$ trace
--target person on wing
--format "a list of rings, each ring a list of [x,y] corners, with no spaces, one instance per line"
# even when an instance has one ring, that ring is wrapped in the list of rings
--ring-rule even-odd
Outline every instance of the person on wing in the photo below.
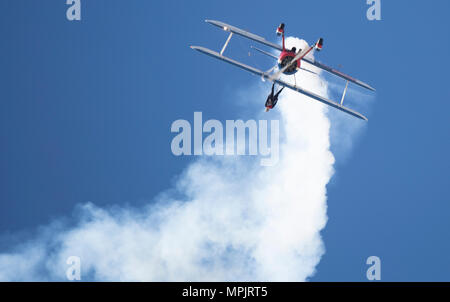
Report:
[[[269,96],[268,95],[265,105],[266,109],[266,113],[267,112],[275,107],[278,101],[278,97],[284,88],[284,87],[279,90],[276,94],[274,94],[274,90],[275,82],[272,86],[271,92]]]

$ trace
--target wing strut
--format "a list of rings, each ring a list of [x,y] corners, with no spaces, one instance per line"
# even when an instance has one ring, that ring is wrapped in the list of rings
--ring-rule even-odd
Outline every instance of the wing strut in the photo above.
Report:
[[[229,43],[233,35],[233,32],[230,32],[230,33],[220,53],[220,55],[224,55],[223,54]]]
[[[340,104],[343,105],[343,103],[348,87],[349,81],[347,81],[346,84],[341,100]]]

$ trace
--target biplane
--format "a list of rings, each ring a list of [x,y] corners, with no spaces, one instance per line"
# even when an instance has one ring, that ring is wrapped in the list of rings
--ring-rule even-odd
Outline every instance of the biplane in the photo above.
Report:
[[[213,20],[204,20],[208,23],[218,27],[229,33],[229,34],[220,52],[213,51],[204,47],[196,46],[191,46],[191,48],[200,52],[238,67],[249,72],[259,76],[263,79],[291,89],[346,113],[366,121],[368,120],[364,115],[343,105],[349,84],[352,83],[369,90],[376,91],[373,87],[361,81],[306,56],[314,50],[319,52],[323,46],[323,39],[321,38],[314,44],[304,49],[286,49],[285,44],[285,26],[282,22],[277,28],[276,33],[282,36],[282,45],[275,44],[259,36],[249,32],[222,22]],[[300,70],[311,71],[302,67],[302,62],[305,62],[336,76],[346,80],[345,88],[340,102],[335,102],[299,86],[295,78],[295,74]],[[235,34],[262,44],[276,50],[281,51],[278,57],[266,51],[253,47],[251,47],[259,52],[277,60],[277,64],[266,72],[232,59],[223,55],[234,33]],[[282,74],[287,75],[294,75],[295,85],[284,81],[280,78]]]

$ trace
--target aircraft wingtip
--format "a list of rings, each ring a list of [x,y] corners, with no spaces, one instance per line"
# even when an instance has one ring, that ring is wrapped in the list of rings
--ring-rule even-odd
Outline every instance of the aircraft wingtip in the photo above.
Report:
[[[375,92],[376,90],[377,89],[373,87],[367,84],[366,83],[366,88],[370,90]]]

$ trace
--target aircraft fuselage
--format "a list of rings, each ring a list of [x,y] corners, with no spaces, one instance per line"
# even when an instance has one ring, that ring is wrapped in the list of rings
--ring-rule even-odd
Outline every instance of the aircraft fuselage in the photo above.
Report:
[[[285,50],[281,52],[281,53],[278,60],[278,66],[280,70],[290,63],[291,63],[294,58],[295,58],[296,54],[295,52]],[[300,68],[301,60],[297,60],[297,64],[293,64],[286,69],[283,73],[287,75],[291,75],[296,73],[299,68]]]

